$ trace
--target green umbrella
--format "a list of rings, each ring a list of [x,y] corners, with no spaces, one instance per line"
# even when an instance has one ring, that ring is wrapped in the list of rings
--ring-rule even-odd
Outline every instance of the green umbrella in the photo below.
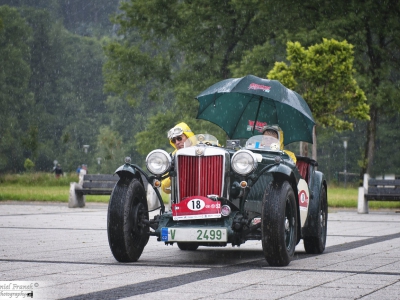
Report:
[[[312,131],[315,124],[310,110],[304,99],[297,93],[283,86],[279,81],[264,79],[251,75],[240,78],[233,78],[224,80],[217,83],[208,88],[196,97],[199,102],[199,107],[197,118],[210,121],[223,129],[231,139],[249,138],[254,135],[262,134],[263,127],[267,125],[277,125],[284,131],[284,145],[297,141],[313,142]]]

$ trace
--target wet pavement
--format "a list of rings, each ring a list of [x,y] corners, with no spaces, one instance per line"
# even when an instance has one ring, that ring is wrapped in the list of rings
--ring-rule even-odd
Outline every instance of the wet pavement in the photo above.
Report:
[[[230,246],[218,248],[200,247],[195,251],[182,251],[176,246],[167,246],[151,237],[138,262],[125,264],[115,262],[108,245],[106,225],[107,217],[107,205],[90,203],[84,208],[68,208],[66,203],[0,202],[0,299],[12,299],[5,294],[13,285],[31,289],[33,299],[153,299],[157,298],[170,299],[332,299],[400,299],[400,214],[393,211],[372,211],[368,214],[357,214],[356,210],[338,210],[329,212],[327,246],[323,255],[309,255],[305,253],[302,242],[297,246],[294,260],[286,267],[270,267],[264,258],[260,241],[247,242],[239,248]]]

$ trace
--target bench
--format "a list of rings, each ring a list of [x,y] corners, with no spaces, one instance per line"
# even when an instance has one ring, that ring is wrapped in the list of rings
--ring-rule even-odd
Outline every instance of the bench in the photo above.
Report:
[[[88,174],[84,175],[80,175],[79,183],[73,182],[70,183],[69,200],[68,207],[73,208],[80,207],[84,207],[86,202],[85,195],[111,195],[112,192],[115,185],[119,179],[119,175],[103,174]],[[142,182],[143,182],[147,200],[149,210],[155,208],[159,206],[159,201],[156,193],[153,188],[148,182],[145,176],[141,175]]]
[[[400,201],[400,180],[392,179],[375,179],[369,178],[369,174],[364,174],[363,186],[359,187],[358,196],[358,213],[368,213],[368,201]]]
[[[85,195],[111,195],[113,189],[116,183],[119,179],[119,175],[103,174],[85,174],[81,179],[79,183],[73,182],[70,183],[69,204],[68,206],[71,208],[78,207],[85,207]]]

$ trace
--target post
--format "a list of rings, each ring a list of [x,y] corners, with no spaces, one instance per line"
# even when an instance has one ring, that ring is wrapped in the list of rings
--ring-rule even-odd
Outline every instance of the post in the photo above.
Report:
[[[345,160],[344,169],[344,186],[346,189],[347,185],[347,147],[348,143],[347,145],[348,138],[346,137],[341,138],[343,139],[344,153],[344,162]]]
[[[368,202],[365,198],[365,194],[369,193],[368,192],[368,186],[369,174],[364,174],[363,185],[362,187],[359,187],[358,196],[358,213],[361,214],[367,214],[369,211],[368,206]]]
[[[70,184],[69,197],[68,207],[71,208],[75,208],[80,207],[80,208],[85,206],[85,195],[76,192],[77,190],[82,189],[82,185],[79,184],[75,182],[71,182]]]
[[[101,161],[102,158],[101,157],[97,157],[98,167],[98,174],[100,174],[101,166],[100,167]]]
[[[86,155],[88,152],[88,150],[90,146],[88,145],[83,145],[84,151]]]

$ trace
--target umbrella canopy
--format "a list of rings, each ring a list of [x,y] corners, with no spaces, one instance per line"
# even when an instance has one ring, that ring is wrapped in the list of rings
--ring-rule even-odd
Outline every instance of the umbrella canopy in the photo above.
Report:
[[[287,88],[278,81],[274,80],[263,79],[252,75],[248,75],[244,77],[228,79],[219,82],[208,88],[195,98],[200,102],[197,118],[210,121],[223,129],[231,139],[249,138],[254,135],[262,134],[263,127],[267,125],[277,125],[284,131],[284,145],[297,141],[313,142],[312,131],[315,124],[312,114],[305,100],[297,93]]]

